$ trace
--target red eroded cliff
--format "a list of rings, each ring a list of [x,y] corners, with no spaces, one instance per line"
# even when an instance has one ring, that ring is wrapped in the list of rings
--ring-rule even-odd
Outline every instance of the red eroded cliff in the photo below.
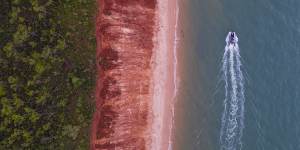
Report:
[[[152,77],[151,58],[154,45],[152,39],[154,35],[155,15],[156,0],[98,0],[99,8],[97,19],[96,27],[97,45],[97,61],[98,77],[96,89],[96,111],[94,115],[91,133],[91,149],[106,149],[145,150],[151,141],[149,130],[151,127],[152,83]]]

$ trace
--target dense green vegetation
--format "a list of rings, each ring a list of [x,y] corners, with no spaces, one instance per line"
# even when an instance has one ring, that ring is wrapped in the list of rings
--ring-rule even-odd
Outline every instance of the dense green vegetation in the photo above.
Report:
[[[0,7],[0,108],[0,149],[89,149],[89,128],[93,107],[92,94],[95,72],[95,56],[94,18],[96,6],[96,0],[0,0]]]

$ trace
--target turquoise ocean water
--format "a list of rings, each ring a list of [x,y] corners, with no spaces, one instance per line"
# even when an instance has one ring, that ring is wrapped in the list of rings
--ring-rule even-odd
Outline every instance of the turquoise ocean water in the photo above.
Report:
[[[200,0],[188,0],[181,3],[180,8],[184,11],[181,17],[183,28],[181,32],[182,38],[182,51],[179,52],[181,77],[180,81],[179,98],[176,104],[175,115],[175,126],[174,149],[183,150],[220,150],[222,143],[220,139],[222,128],[222,116],[224,112],[225,84],[222,75],[222,58],[224,53],[225,41],[228,31],[235,31],[239,39],[239,44],[244,82],[244,90],[245,98],[243,119],[237,118],[244,123],[244,128],[240,128],[243,134],[240,141],[242,150],[300,150],[300,8],[300,0]],[[239,146],[234,146],[229,149],[239,149]],[[243,107],[239,104],[239,108]]]

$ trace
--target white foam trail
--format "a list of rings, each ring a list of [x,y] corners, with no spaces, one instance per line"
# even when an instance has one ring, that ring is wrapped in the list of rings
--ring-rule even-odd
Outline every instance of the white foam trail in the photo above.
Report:
[[[234,44],[228,42],[229,37],[229,33],[226,39],[227,44],[225,50],[222,61],[223,65],[222,66],[223,77],[225,84],[225,97],[223,103],[224,107],[224,111],[223,111],[221,123],[222,123],[220,135],[221,150],[240,150],[242,147],[242,143],[241,139],[243,134],[244,122],[244,104],[245,100],[244,91],[244,81],[243,74],[241,68],[242,65],[240,59],[239,48],[237,42],[237,36],[236,39],[236,43]]]
[[[242,118],[243,120],[241,121],[240,126],[241,130],[240,128],[240,137],[239,141],[241,141],[241,138],[243,134],[244,123],[243,119],[244,120],[244,104],[245,100],[244,89],[244,80],[243,73],[241,69],[242,65],[241,61],[240,57],[241,58],[239,51],[238,44],[236,50],[235,48],[236,53],[235,58],[237,63],[236,68],[237,70],[237,74],[239,74],[238,78],[239,82],[238,81],[239,85],[240,89],[239,88],[240,92],[239,90],[239,96],[238,94],[240,101],[240,107]],[[240,146],[242,147],[242,142]]]
[[[228,87],[228,79],[227,81],[228,75],[227,70],[228,66],[227,68],[228,64],[227,66],[228,60],[228,53],[229,51],[227,47],[225,47],[225,52],[224,52],[222,61],[223,63],[222,68],[223,76],[225,83],[225,98],[223,103],[224,107],[224,110],[227,110],[228,90],[227,91]],[[227,111],[224,111],[222,115],[222,127],[220,137],[220,141],[222,141],[223,133],[224,129],[222,128],[224,127],[223,124],[225,124],[226,121]]]

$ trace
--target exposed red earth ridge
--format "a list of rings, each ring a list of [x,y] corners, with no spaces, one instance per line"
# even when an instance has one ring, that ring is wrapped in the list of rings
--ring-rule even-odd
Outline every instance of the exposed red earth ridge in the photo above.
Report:
[[[97,53],[97,65],[98,77],[95,90],[96,108],[93,118],[91,133],[91,149],[108,149],[136,150],[155,149],[165,149],[164,146],[153,146],[156,144],[167,145],[170,133],[168,126],[162,125],[171,123],[170,119],[165,119],[170,112],[170,109],[164,109],[164,107],[170,107],[170,100],[165,100],[165,97],[172,97],[172,92],[168,91],[160,90],[163,95],[155,101],[155,94],[156,90],[161,88],[154,85],[158,80],[159,73],[154,73],[159,62],[155,62],[158,56],[155,55],[155,51],[162,50],[155,44],[159,43],[158,32],[160,30],[158,26],[159,19],[158,15],[158,8],[156,0],[98,0],[98,6],[99,6],[96,23]],[[173,78],[166,78],[170,73],[165,73],[160,76],[164,77],[160,84],[163,86],[172,86],[171,82]],[[159,67],[167,72],[172,70],[172,66],[168,66],[172,59],[173,54],[169,54],[164,58],[169,61],[163,67]],[[172,43],[171,39],[165,39],[165,42]],[[165,46],[166,50],[172,47]],[[162,138],[166,138],[166,141],[161,141]],[[153,110],[153,106],[158,107]],[[156,126],[152,123],[156,121]],[[160,134],[164,132],[164,137]],[[166,34],[167,37],[172,34]],[[167,33],[171,32],[170,28]]]

